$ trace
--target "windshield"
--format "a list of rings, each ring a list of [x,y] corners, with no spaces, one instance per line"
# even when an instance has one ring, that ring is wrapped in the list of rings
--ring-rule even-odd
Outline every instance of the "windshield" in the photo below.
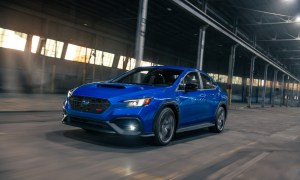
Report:
[[[137,68],[135,69],[124,74],[124,75],[117,78],[111,81],[113,83],[134,84],[148,85],[163,86],[169,86],[173,84],[183,71],[182,70],[172,69],[152,68]]]

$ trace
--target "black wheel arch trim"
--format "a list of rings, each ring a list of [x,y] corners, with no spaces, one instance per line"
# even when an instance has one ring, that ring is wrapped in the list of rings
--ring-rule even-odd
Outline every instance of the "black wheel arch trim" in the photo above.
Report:
[[[180,121],[180,115],[179,106],[177,102],[178,101],[172,100],[167,100],[163,102],[162,102],[159,107],[154,117],[152,124],[152,130],[154,133],[154,127],[156,118],[158,117],[161,112],[165,107],[169,107],[173,110],[176,120],[175,129],[174,129],[176,133],[176,130]]]
[[[216,117],[217,113],[218,113],[218,109],[222,106],[226,107],[224,108],[225,112],[225,121],[226,121],[228,113],[228,107],[226,102],[222,101],[218,104],[218,105],[216,109],[214,117]]]

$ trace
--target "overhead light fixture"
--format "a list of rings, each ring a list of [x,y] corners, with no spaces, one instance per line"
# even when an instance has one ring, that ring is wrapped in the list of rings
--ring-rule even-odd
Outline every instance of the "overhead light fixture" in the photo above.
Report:
[[[169,11],[172,11],[172,8],[168,8],[170,7],[166,8],[168,12]]]

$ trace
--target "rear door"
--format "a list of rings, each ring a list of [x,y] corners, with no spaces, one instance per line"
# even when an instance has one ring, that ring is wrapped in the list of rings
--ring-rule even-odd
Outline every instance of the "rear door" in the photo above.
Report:
[[[220,101],[220,91],[215,84],[214,84],[212,79],[208,76],[202,73],[200,73],[202,81],[203,87],[203,93],[205,93],[205,103],[207,107],[206,112],[207,110],[207,120],[212,122],[214,119],[214,117],[215,113]]]

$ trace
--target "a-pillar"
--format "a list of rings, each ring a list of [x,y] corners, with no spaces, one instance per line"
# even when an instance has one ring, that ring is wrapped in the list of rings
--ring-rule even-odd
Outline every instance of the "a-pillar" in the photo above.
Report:
[[[275,70],[274,73],[272,87],[271,103],[271,106],[274,107],[275,105],[275,96],[276,98],[275,93],[276,93],[275,90],[277,87],[277,78],[278,70]]]
[[[265,65],[264,74],[264,84],[262,96],[262,105],[260,106],[264,107],[265,105],[265,101],[266,91],[266,87],[267,75],[269,64],[267,64]]]
[[[137,29],[136,34],[135,51],[135,55],[136,63],[135,67],[139,67],[143,58],[144,50],[145,36],[146,30],[147,12],[148,4],[148,0],[140,0],[139,5],[138,16]]]
[[[248,98],[248,108],[251,108],[252,92],[253,82],[254,69],[255,65],[255,61],[257,57],[258,56],[255,56],[251,58],[251,62],[250,73],[250,82],[249,89],[248,93],[249,91]]]

